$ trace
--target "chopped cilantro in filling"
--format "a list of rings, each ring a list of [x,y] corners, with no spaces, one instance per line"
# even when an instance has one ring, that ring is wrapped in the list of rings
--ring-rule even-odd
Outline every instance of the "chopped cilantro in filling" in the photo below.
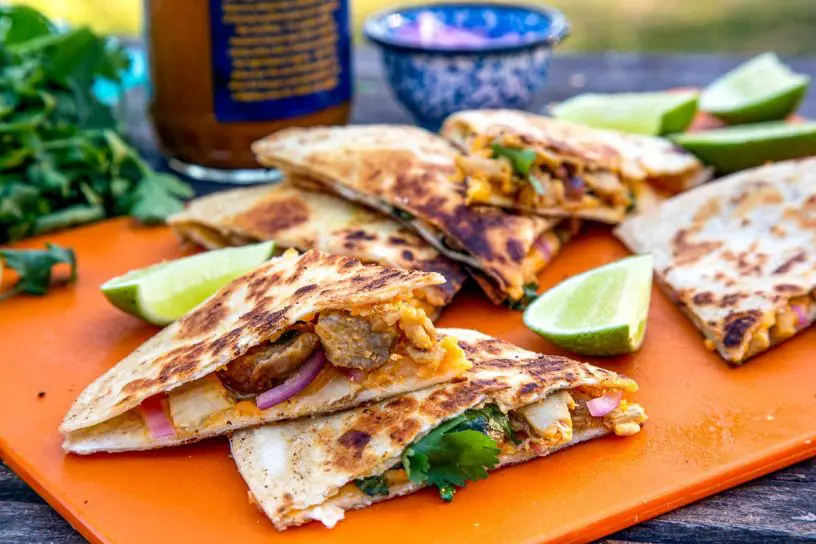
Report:
[[[407,448],[402,454],[402,462],[410,481],[436,486],[439,490],[441,498],[446,501],[451,501],[457,487],[463,487],[467,481],[473,481],[486,478],[488,469],[498,466],[500,449],[497,444],[506,439],[518,443],[506,415],[495,405],[489,405],[479,409],[472,409],[440,425],[424,437]]]
[[[389,492],[389,486],[382,474],[378,476],[373,476],[354,480],[354,485],[358,487],[365,495],[373,497],[378,496],[387,496]]]

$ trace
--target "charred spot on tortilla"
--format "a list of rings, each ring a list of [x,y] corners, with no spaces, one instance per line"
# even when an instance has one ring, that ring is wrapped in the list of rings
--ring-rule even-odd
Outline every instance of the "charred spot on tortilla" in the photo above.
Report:
[[[190,319],[184,320],[183,326],[179,327],[177,338],[181,339],[198,337],[214,330],[219,322],[229,313],[229,309],[223,297],[218,296],[204,303],[199,309],[199,311],[191,315]]]
[[[807,257],[805,253],[801,252],[785,261],[785,262],[773,271],[773,274],[784,274],[788,273],[798,264],[804,263]]]
[[[723,308],[736,305],[740,300],[747,298],[748,295],[744,293],[730,293],[722,297],[719,305]]]
[[[723,342],[726,347],[736,347],[741,345],[745,336],[758,322],[759,318],[759,312],[739,312],[731,314],[726,318],[724,327],[725,333]]]
[[[359,240],[372,241],[377,239],[376,235],[369,233],[363,230],[358,230],[350,232],[345,237],[350,240]]]
[[[259,233],[269,238],[273,238],[280,231],[294,228],[307,222],[310,218],[310,211],[300,198],[293,197],[285,199],[261,202],[236,219],[238,225]]]
[[[715,301],[715,297],[714,293],[707,291],[695,294],[692,299],[695,304],[703,305],[707,304],[711,304]]]
[[[775,290],[782,293],[799,293],[805,291],[801,286],[788,284],[779,284],[774,286]]]
[[[359,450],[365,447],[371,441],[371,435],[362,431],[352,429],[343,434],[338,441],[341,445],[347,448]]]
[[[316,284],[311,284],[299,288],[294,292],[294,296],[297,297],[305,295],[319,288]]]

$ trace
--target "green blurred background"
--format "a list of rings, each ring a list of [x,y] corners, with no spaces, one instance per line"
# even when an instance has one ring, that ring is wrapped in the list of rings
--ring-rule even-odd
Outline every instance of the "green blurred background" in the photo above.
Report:
[[[612,49],[628,51],[710,51],[751,52],[772,50],[785,54],[813,54],[816,50],[816,0],[552,0],[545,3],[558,7],[567,14],[573,26],[572,36],[565,42],[564,49],[575,51],[594,51]],[[90,25],[101,31],[122,34],[137,34],[141,28],[143,0],[24,0],[28,4],[37,7],[56,19]],[[350,0],[357,34],[365,17],[374,11],[393,5],[417,4],[423,1],[363,0]]]

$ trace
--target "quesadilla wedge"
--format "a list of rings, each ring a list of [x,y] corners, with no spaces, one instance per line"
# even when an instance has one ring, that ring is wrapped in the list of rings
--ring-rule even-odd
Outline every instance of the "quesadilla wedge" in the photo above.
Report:
[[[440,333],[456,336],[475,366],[455,381],[338,414],[259,427],[235,433],[231,438],[232,455],[250,490],[250,496],[280,531],[316,519],[330,528],[343,518],[346,510],[364,508],[373,503],[417,491],[424,486],[436,486],[443,500],[452,500],[455,490],[469,481],[485,478],[488,470],[541,457],[580,442],[611,433],[623,436],[636,434],[647,417],[642,407],[622,397],[638,388],[634,381],[619,374],[563,357],[536,354],[471,330],[440,329]]]
[[[364,262],[399,268],[441,273],[446,279],[444,284],[424,287],[417,292],[419,301],[426,302],[425,311],[432,319],[451,301],[468,276],[463,266],[443,256],[413,232],[388,217],[328,194],[303,190],[289,183],[228,190],[193,200],[184,211],[169,218],[168,223],[182,239],[209,249],[274,240],[279,248],[294,248],[300,251],[314,249],[325,253],[357,258]]]
[[[358,260],[310,251],[299,256],[292,250],[226,286],[180,320],[168,326],[86,388],[68,412],[59,430],[65,435],[64,450],[77,453],[147,449],[190,442],[253,425],[339,410],[450,380],[471,366],[453,336],[440,337],[422,309],[413,304],[416,290],[445,281],[439,274],[362,265]]]
[[[444,255],[468,265],[494,302],[523,301],[526,288],[535,287],[538,272],[547,265],[573,231],[574,225],[540,217],[521,217],[496,208],[466,206],[464,186],[450,180],[456,171],[456,150],[442,138],[417,127],[386,125],[337,127],[289,128],[278,132],[252,145],[257,159],[263,165],[276,167],[299,176],[295,183],[331,192],[394,217],[409,226]]]
[[[474,110],[455,113],[444,122],[441,133],[465,153],[457,159],[457,170],[453,180],[467,185],[467,199],[470,204],[484,204],[547,216],[576,217],[609,223],[620,223],[631,209],[642,211],[660,197],[659,191],[680,192],[708,180],[711,173],[694,156],[664,139],[598,129],[515,110]]]
[[[805,329],[816,319],[816,157],[804,160],[783,162],[735,174],[670,199],[654,211],[628,220],[615,233],[632,251],[653,253],[657,281],[703,333],[708,347],[717,350],[728,363],[739,364]]]

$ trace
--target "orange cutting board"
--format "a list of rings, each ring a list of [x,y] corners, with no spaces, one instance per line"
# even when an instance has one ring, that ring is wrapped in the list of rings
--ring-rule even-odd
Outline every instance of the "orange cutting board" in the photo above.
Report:
[[[158,330],[109,307],[97,287],[106,280],[134,268],[183,254],[167,228],[140,228],[126,220],[116,220],[48,237],[51,241],[76,248],[80,267],[79,282],[40,298],[21,296],[0,303],[0,453],[5,461],[91,541],[126,543],[152,542],[381,543],[385,534],[389,543],[494,543],[573,542],[596,538],[816,454],[816,330],[811,329],[740,368],[731,368],[704,347],[701,336],[662,293],[654,288],[645,343],[636,355],[591,361],[635,378],[642,388],[636,396],[651,416],[641,433],[630,438],[609,437],[582,444],[546,458],[499,471],[459,492],[453,504],[444,504],[430,489],[352,513],[332,531],[315,524],[278,534],[247,498],[247,489],[231,460],[225,438],[185,447],[150,452],[79,457],[62,454],[57,424],[84,387]],[[474,288],[462,293],[444,313],[440,326],[472,327],[541,353],[561,352],[523,327],[520,313],[490,305]],[[580,234],[540,277],[546,289],[568,276],[628,255],[626,249],[602,228]],[[43,246],[42,238],[25,243],[26,247]]]

